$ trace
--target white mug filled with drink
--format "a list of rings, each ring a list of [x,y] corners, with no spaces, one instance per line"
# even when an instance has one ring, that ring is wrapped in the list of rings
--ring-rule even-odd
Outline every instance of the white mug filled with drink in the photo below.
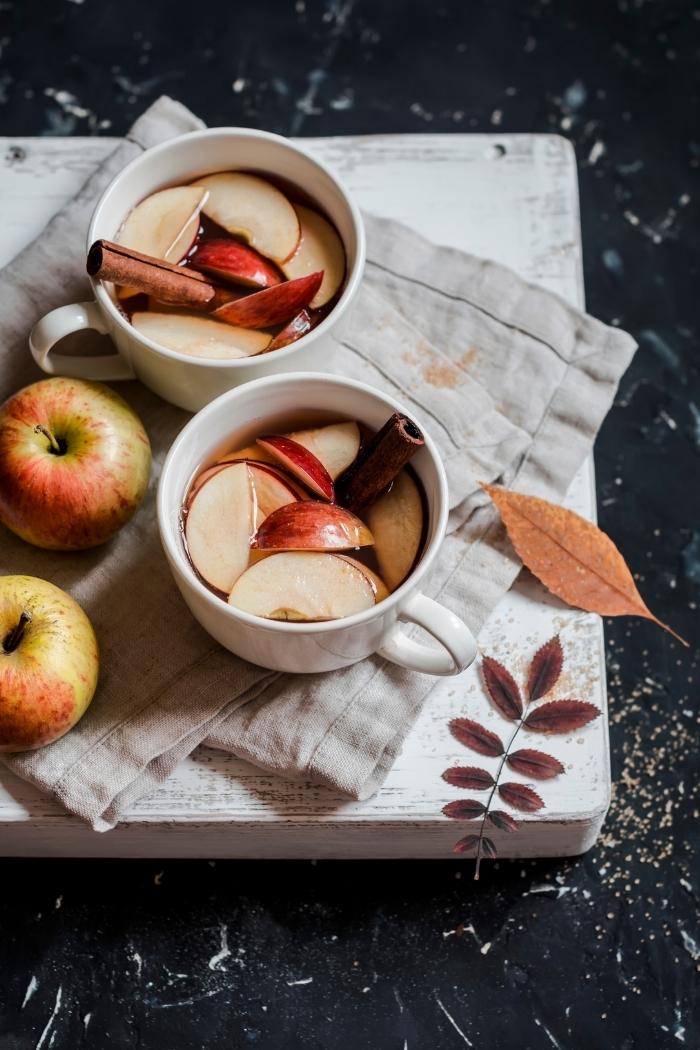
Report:
[[[161,539],[173,576],[193,615],[216,640],[233,652],[263,667],[296,673],[327,671],[351,665],[374,652],[409,669],[437,675],[457,674],[473,661],[477,648],[470,630],[455,614],[420,591],[444,538],[448,513],[447,481],[435,444],[392,398],[362,383],[316,373],[298,373],[265,378],[226,393],[198,413],[177,437],[165,462],[158,490],[158,517]],[[438,649],[409,637],[403,624],[419,624],[441,644]]]
[[[302,148],[280,136],[250,129],[222,128],[193,132],[144,151],[112,181],[95,208],[88,232],[87,266],[95,301],[61,307],[44,316],[29,337],[32,355],[44,372],[108,381],[137,377],[166,400],[194,412],[233,386],[281,371],[327,368],[361,282],[365,259],[365,238],[359,210],[336,177]],[[51,353],[62,338],[86,327],[111,336],[117,352],[97,357]]]

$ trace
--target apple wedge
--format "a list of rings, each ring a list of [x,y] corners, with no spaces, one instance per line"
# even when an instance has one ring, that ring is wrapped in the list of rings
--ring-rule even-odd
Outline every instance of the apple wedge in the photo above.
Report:
[[[336,505],[312,500],[301,500],[282,507],[270,514],[263,522],[254,537],[252,547],[261,550],[296,550],[329,551],[347,550],[373,544],[372,534],[362,521],[350,512]]]
[[[291,438],[283,435],[271,435],[257,438],[257,444],[276,459],[315,494],[328,501],[332,501],[334,497],[333,481],[322,462],[308,449]]]
[[[274,554],[247,569],[239,578],[229,594],[229,604],[248,613],[269,619],[297,622],[323,621],[350,616],[370,608],[375,604],[374,592],[366,576],[348,561],[328,554],[295,551]]]
[[[300,239],[300,226],[296,211],[283,193],[265,179],[249,174],[235,171],[215,174],[200,179],[193,185],[209,192],[203,209],[206,215],[231,234],[242,236],[252,248],[276,262],[282,262],[295,252]]]
[[[249,462],[248,468],[252,484],[253,510],[253,519],[256,529],[272,513],[280,508],[297,500],[297,493],[285,480],[282,475],[273,468],[261,463]]]
[[[252,248],[232,240],[214,238],[201,241],[191,259],[191,263],[196,269],[216,276],[226,281],[257,288],[265,288],[279,284],[281,280],[280,274],[272,264]]]
[[[212,316],[221,321],[246,328],[255,329],[265,328],[284,323],[308,305],[321,284],[322,273],[318,272],[290,281],[286,281],[272,287],[235,299],[216,309]]]
[[[302,309],[272,340],[267,348],[268,352],[273,350],[280,349],[296,341],[309,332],[314,325],[311,315],[306,309]]]
[[[158,191],[143,200],[131,211],[117,237],[118,242],[129,248],[168,262],[177,263],[187,254],[195,241],[200,227],[200,211],[207,193],[199,187],[181,186]],[[120,287],[117,293],[119,298],[123,299],[139,293],[137,289]]]
[[[250,551],[250,540],[253,530],[253,501],[251,497],[251,483],[247,463],[231,464],[210,476],[195,494],[188,511],[185,523],[185,538],[189,555],[195,569],[206,583],[227,595],[248,564]]]
[[[218,359],[237,359],[253,356],[265,350],[271,339],[268,334],[247,328],[236,327],[196,314],[169,310],[165,312],[135,312],[131,319],[133,326],[143,335],[166,348],[195,357]]]
[[[356,459],[360,446],[360,431],[356,422],[345,422],[293,432],[288,436],[299,444],[304,446],[319,459],[334,481]]]
[[[323,281],[309,305],[313,308],[321,307],[331,300],[343,282],[346,265],[345,253],[342,241],[333,226],[317,212],[297,204],[296,209],[300,221],[301,233],[299,245],[294,253],[282,266],[282,270],[289,279],[302,277],[317,271],[323,271]]]
[[[422,499],[418,487],[408,471],[402,470],[395,479],[390,490],[368,507],[365,514],[375,542],[375,551],[381,575],[390,591],[395,590],[405,579],[412,569],[420,549],[424,522]]]
[[[360,571],[366,576],[372,587],[376,603],[389,596],[389,590],[381,577],[370,568],[359,561],[347,555],[341,554],[332,555],[342,559],[352,565]]]

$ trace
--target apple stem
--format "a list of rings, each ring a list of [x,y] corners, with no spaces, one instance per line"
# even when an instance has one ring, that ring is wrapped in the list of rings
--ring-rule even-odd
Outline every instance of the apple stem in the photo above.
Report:
[[[8,632],[3,641],[3,649],[6,654],[12,652],[18,647],[23,637],[27,625],[32,619],[31,613],[24,611],[21,614],[18,622],[13,629]]]
[[[50,444],[50,450],[53,454],[62,455],[65,450],[47,427],[42,424],[37,424],[34,429],[36,433],[41,433],[46,437]]]

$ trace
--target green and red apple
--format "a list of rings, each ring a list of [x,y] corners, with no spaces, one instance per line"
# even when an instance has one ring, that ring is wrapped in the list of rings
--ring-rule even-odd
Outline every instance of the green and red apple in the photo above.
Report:
[[[0,751],[22,751],[35,749],[55,741],[71,729],[83,715],[93,696],[98,679],[99,659],[97,640],[87,615],[69,595],[49,582],[30,576],[11,575],[0,577]]]
[[[121,397],[102,384],[55,376],[23,388],[0,406],[0,521],[27,542],[46,549],[78,550],[96,546],[110,539],[132,516],[145,496],[150,472],[151,452],[148,437],[139,418]]]

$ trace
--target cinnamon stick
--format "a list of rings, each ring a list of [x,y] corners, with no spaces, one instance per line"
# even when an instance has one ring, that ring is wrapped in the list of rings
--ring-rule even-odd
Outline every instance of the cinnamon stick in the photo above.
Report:
[[[107,240],[97,240],[90,248],[87,259],[87,273],[94,278],[133,288],[153,296],[160,301],[208,311],[229,302],[234,297],[231,293],[217,287],[198,271],[169,263]]]
[[[424,444],[424,438],[418,427],[410,418],[395,412],[361,451],[356,460],[341,477],[335,487],[337,502],[356,513],[372,503],[387,490],[400,471],[410,459]]]

